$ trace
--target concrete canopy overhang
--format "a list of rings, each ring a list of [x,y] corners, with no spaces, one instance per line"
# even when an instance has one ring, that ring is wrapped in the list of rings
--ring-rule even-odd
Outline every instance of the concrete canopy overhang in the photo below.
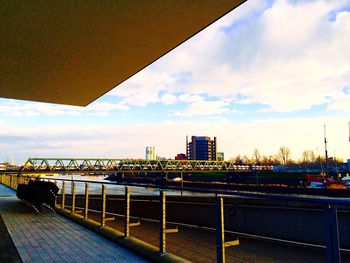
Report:
[[[151,0],[87,1],[13,1],[0,1],[0,97],[73,105],[85,106],[118,85],[186,40],[213,22],[241,4],[244,0],[167,0],[155,1]]]

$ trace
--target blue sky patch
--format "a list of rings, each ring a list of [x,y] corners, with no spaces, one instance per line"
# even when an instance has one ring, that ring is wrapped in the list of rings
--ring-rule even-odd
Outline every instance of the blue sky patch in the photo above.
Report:
[[[350,94],[350,88],[347,86],[343,88],[342,91],[343,93],[347,95]]]

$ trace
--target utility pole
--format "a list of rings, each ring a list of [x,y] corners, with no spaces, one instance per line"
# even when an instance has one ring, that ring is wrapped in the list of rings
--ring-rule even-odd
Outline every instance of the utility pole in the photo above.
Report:
[[[324,125],[324,136],[325,152],[325,162],[326,160],[325,167],[326,165],[325,172],[326,177],[328,173],[328,156],[327,145],[326,130],[326,125]]]

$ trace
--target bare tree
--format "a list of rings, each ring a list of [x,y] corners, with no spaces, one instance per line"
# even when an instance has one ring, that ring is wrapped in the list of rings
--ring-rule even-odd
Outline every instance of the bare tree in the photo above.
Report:
[[[231,159],[235,164],[242,164],[243,162],[243,161],[240,155],[238,155],[234,157]]]
[[[253,152],[253,159],[255,163],[256,164],[260,164],[261,160],[261,156],[260,152],[256,147]]]
[[[275,163],[274,164],[274,159],[272,155],[263,155],[262,154],[260,163],[263,165],[274,165]]]
[[[269,164],[272,165],[280,165],[281,163],[278,157],[279,156],[274,155],[270,155],[268,156]]]
[[[306,150],[302,152],[302,157],[301,162],[304,163],[311,163],[316,161],[317,159],[315,152],[312,150]]]
[[[339,157],[334,157],[334,161],[338,163],[343,163],[343,161],[344,163],[343,158]]]
[[[283,165],[285,165],[289,162],[290,158],[290,155],[291,153],[289,148],[285,146],[281,146],[278,153],[278,157],[279,157]]]
[[[311,163],[312,162],[316,162],[318,158],[314,150],[309,150],[309,155]]]
[[[242,158],[243,164],[247,165],[252,163],[251,159],[246,155],[245,154]]]
[[[273,164],[276,165],[280,165],[281,163],[280,159],[278,155],[279,154],[273,154],[275,155],[270,155],[273,161]]]
[[[264,165],[271,165],[269,164],[269,160],[268,156],[264,155],[262,155],[261,158],[261,164]]]

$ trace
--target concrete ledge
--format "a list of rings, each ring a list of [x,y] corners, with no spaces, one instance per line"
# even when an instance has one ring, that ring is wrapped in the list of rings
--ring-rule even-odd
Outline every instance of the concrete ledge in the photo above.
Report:
[[[169,263],[181,262],[185,263],[190,262],[170,253],[164,255],[160,255],[158,248],[155,247],[134,237],[124,238],[124,234],[108,226],[101,228],[99,223],[95,221],[90,219],[84,220],[83,216],[79,214],[71,214],[71,211],[65,209],[61,209],[59,206],[54,209],[60,214],[86,227],[99,234],[120,245],[127,248],[136,253],[156,262]]]

